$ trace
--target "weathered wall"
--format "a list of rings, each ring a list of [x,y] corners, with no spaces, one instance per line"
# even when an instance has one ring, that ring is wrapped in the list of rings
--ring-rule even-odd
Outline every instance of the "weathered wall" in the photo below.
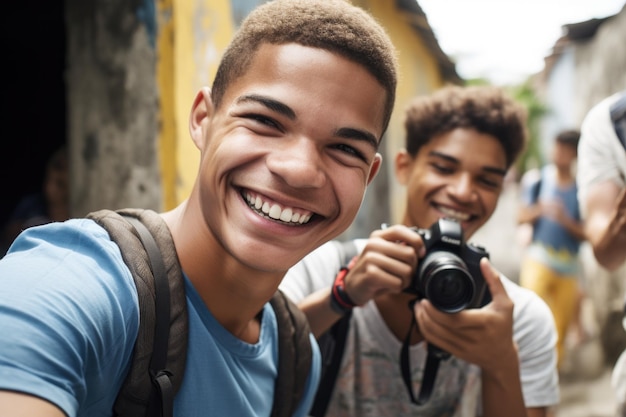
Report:
[[[541,127],[542,149],[545,155],[551,150],[555,135],[562,129],[579,128],[584,117],[591,107],[607,96],[626,88],[626,15],[626,5],[618,14],[602,22],[594,35],[584,39],[571,39],[566,36],[557,42],[554,53],[546,59],[546,67],[537,79],[538,90],[548,110]],[[586,21],[573,26],[584,25]]]
[[[576,90],[575,117],[580,123],[589,109],[601,100],[615,92],[626,89],[626,5],[618,14],[607,21],[599,28],[596,34],[590,41],[576,44],[575,62],[576,74]]]
[[[161,209],[161,194],[157,156],[157,121],[158,99],[155,78],[155,25],[152,1],[126,0],[92,1],[68,0],[66,4],[67,32],[67,61],[68,135],[72,168],[72,215],[79,216],[98,208],[116,208],[131,206]]]

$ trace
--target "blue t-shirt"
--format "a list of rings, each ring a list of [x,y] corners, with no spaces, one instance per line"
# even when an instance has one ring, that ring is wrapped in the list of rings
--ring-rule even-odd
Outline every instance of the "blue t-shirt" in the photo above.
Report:
[[[579,267],[578,256],[580,241],[559,223],[548,217],[540,216],[533,226],[533,240],[528,252],[529,256],[547,265],[558,272],[569,275],[577,274]],[[575,181],[569,187],[559,187],[556,181],[556,170],[554,166],[550,165],[543,168],[541,172],[541,180],[538,197],[539,201],[560,201],[568,215],[576,221],[580,221],[581,217],[577,197],[577,187]],[[523,199],[526,204],[534,204],[534,190],[538,183],[538,178],[523,191]]]
[[[111,416],[113,403],[129,368],[130,360],[139,325],[139,313],[136,287],[117,246],[103,229],[91,220],[76,219],[28,229],[20,235],[0,264],[0,389],[24,392],[41,397],[57,405],[69,416],[90,417]],[[276,317],[269,303],[264,306],[259,341],[255,344],[248,344],[236,338],[218,323],[208,310],[190,282],[186,278],[187,304],[189,315],[189,339],[187,363],[183,384],[175,399],[174,415],[187,417],[202,416],[248,416],[269,415],[272,407],[275,377],[277,373],[278,349]],[[311,405],[319,382],[320,356],[317,345],[311,335],[314,356],[305,396],[294,416],[306,416]]]

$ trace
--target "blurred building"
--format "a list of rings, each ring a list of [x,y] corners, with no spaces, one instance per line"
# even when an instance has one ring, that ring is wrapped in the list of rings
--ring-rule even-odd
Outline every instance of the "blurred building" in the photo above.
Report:
[[[546,57],[544,69],[535,79],[535,85],[548,111],[541,127],[542,149],[545,155],[551,148],[554,138],[560,130],[572,128],[578,128],[588,110],[606,96],[626,88],[626,3],[618,14],[604,18],[569,24],[562,26],[563,35],[557,40],[550,55]]]
[[[62,2],[38,0],[29,3],[9,2],[2,16],[5,75],[3,126],[13,126],[20,136],[6,137],[13,150],[2,153],[4,178],[11,179],[2,201],[2,221],[24,191],[40,186],[37,171],[49,153],[63,143],[67,143],[70,154],[72,215],[77,217],[99,208],[141,207],[163,210],[172,208],[188,195],[195,177],[199,156],[188,135],[188,114],[192,101],[200,87],[211,83],[221,56],[232,35],[248,12],[266,0],[108,0],[69,0]],[[411,96],[428,93],[448,83],[461,84],[453,62],[442,52],[423,12],[414,0],[352,0],[356,4],[368,10],[385,26],[398,49],[401,69],[396,108],[381,152],[391,155],[401,146],[403,110]],[[368,193],[357,227],[365,231],[394,215],[396,197],[389,156],[382,173]]]

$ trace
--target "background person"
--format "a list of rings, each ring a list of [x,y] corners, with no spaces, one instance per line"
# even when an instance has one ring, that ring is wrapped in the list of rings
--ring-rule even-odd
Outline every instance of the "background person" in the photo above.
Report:
[[[494,300],[480,309],[466,309],[453,315],[440,311],[426,298],[409,307],[416,296],[405,292],[425,255],[424,241],[411,227],[428,228],[442,217],[451,217],[461,222],[465,238],[469,239],[493,214],[502,190],[505,174],[523,148],[525,139],[525,111],[496,87],[447,87],[428,96],[416,98],[406,110],[406,148],[395,157],[395,176],[408,192],[401,224],[372,232],[369,238],[355,240],[359,256],[346,274],[338,273],[344,264],[340,246],[333,242],[323,245],[290,270],[280,287],[307,313],[314,333],[320,337],[346,314],[350,314],[346,345],[326,415],[339,417],[426,416],[481,416],[485,417],[546,416],[547,408],[558,403],[558,377],[556,371],[556,334],[550,310],[537,295],[502,276],[484,259],[480,267]],[[441,362],[430,399],[421,406],[412,403],[405,387],[398,360],[404,338],[409,338],[412,390],[417,393],[421,386],[427,352],[426,342],[435,344],[454,356]],[[411,322],[415,315],[418,326],[412,329]],[[341,290],[346,296],[336,297]],[[346,299],[355,307],[350,309]]]
[[[10,245],[20,232],[26,228],[55,221],[63,221],[69,219],[69,175],[68,158],[66,148],[62,147],[54,152],[47,161],[40,191],[26,196],[18,202],[4,228],[3,241],[4,252]]]
[[[579,186],[578,196],[585,221],[585,233],[592,247],[595,258],[604,269],[599,274],[611,274],[606,281],[620,289],[622,298],[626,284],[626,96],[625,90],[604,99],[589,111],[581,125],[581,137],[578,149],[579,159],[577,179]],[[626,350],[620,357],[614,367],[612,382],[615,389],[619,416],[626,416]],[[622,310],[622,299],[617,299],[619,307],[613,307],[613,300],[608,300],[609,307]]]
[[[565,341],[569,328],[575,321],[575,316],[579,302],[581,266],[578,257],[581,242],[585,237],[578,204],[575,174],[575,165],[580,134],[577,130],[567,130],[559,133],[556,137],[551,156],[551,163],[543,167],[535,180],[528,183],[522,190],[522,201],[518,216],[518,222],[532,224],[532,238],[520,267],[520,285],[533,291],[546,301],[554,317],[558,334],[557,346],[559,366],[565,353]]]

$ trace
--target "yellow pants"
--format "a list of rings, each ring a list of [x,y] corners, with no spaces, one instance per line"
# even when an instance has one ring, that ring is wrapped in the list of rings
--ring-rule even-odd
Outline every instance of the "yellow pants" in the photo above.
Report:
[[[520,285],[533,291],[541,297],[546,302],[553,314],[558,335],[557,349],[558,361],[558,365],[560,366],[565,350],[564,344],[568,329],[574,317],[577,301],[579,284],[576,276],[566,275],[562,275],[541,263],[531,259],[527,258],[522,263],[520,271]]]

